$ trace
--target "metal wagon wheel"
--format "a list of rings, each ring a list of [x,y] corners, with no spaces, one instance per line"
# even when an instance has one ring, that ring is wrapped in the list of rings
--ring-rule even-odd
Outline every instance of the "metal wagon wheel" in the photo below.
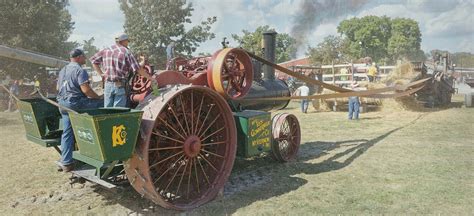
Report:
[[[297,118],[292,114],[282,113],[274,116],[272,120],[272,144],[271,144],[273,156],[280,162],[286,162],[291,161],[296,159],[297,153],[299,149],[301,139],[301,135],[299,123]]]
[[[216,52],[211,58],[209,65],[208,63],[207,73],[208,83],[211,88],[215,89],[218,93],[227,98],[236,99],[246,95],[250,89],[253,79],[253,67],[249,56],[245,50],[234,48],[226,48]]]
[[[233,115],[226,101],[218,94],[208,88],[197,86],[186,86],[179,89],[173,88],[146,105],[139,107],[145,111],[141,127],[139,141],[136,148],[136,152],[126,164],[126,173],[133,187],[143,196],[164,207],[181,210],[192,209],[213,199],[223,187],[231,172],[236,153],[236,129]]]

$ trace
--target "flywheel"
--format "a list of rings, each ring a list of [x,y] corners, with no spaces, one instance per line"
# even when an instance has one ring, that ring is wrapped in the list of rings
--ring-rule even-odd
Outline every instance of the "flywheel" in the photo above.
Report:
[[[215,90],[224,97],[234,99],[240,98],[246,95],[250,89],[253,79],[253,68],[250,57],[244,49],[230,48],[225,48],[214,53],[208,66],[207,73],[208,82],[209,86]]]

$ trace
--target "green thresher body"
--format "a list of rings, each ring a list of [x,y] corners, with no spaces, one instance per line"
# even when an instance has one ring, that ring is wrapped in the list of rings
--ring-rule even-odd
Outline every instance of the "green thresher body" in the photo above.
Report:
[[[139,129],[141,121],[142,111],[125,108],[100,108],[102,109],[82,110],[78,114],[69,112],[69,114],[79,151],[74,152],[74,158],[84,162],[97,161],[104,163],[120,160],[126,160],[131,156],[136,144]]]
[[[39,98],[34,98],[32,99],[21,99],[18,103],[19,108],[21,117],[23,121],[25,127],[26,135],[27,139],[35,143],[48,147],[60,145],[61,134],[62,134],[61,116],[58,108]]]

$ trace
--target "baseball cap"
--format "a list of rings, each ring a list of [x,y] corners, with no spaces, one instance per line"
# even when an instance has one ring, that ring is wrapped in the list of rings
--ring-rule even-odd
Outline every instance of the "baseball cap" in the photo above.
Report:
[[[77,48],[73,49],[72,51],[70,51],[69,55],[71,58],[75,58],[79,56],[84,55],[84,51],[82,49]]]
[[[129,38],[127,34],[123,33],[119,34],[116,38],[116,41],[121,42],[119,41],[129,40]]]

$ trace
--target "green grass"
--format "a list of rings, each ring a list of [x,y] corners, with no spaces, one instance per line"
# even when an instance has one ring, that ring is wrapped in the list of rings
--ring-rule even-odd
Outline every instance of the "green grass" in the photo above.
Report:
[[[333,214],[358,215],[363,214],[411,214],[474,215],[474,109],[454,107],[427,112],[389,111],[362,113],[360,121],[348,121],[345,112],[312,112],[305,114],[298,112],[298,103],[290,103],[290,109],[282,111],[297,114],[302,130],[302,143],[297,162],[281,164],[268,157],[249,159],[237,159],[232,173],[231,178],[248,173],[268,179],[261,184],[251,185],[231,195],[219,198],[194,210],[185,213],[193,215],[300,215]],[[137,195],[133,190],[118,194],[113,194],[89,185],[82,189],[68,189],[67,176],[54,172],[53,161],[57,159],[57,154],[51,149],[41,148],[24,140],[22,127],[15,114],[0,114],[0,122],[1,132],[4,141],[0,152],[2,177],[0,183],[0,209],[7,214],[93,214],[125,215],[131,212],[139,212],[145,214],[171,214],[180,213],[159,208],[149,208],[150,203]],[[60,202],[42,204],[25,201],[33,195],[45,196],[49,193],[73,194]],[[10,207],[13,201],[20,202],[16,208]]]

